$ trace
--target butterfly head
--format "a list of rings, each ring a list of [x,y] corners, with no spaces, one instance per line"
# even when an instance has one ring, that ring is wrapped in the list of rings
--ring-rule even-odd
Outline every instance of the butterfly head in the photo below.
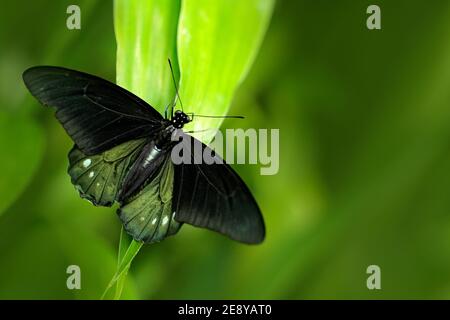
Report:
[[[177,110],[174,114],[171,120],[173,127],[176,127],[174,128],[179,129],[183,128],[183,126],[191,121],[191,118],[181,110]]]

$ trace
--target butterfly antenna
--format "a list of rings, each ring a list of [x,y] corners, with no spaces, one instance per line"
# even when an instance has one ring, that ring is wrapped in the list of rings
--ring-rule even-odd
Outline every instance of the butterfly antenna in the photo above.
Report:
[[[242,116],[233,116],[235,115],[229,116],[227,115],[223,116],[205,115],[200,115],[192,113],[188,113],[192,118],[192,120],[194,116],[197,117],[214,118],[230,118],[239,119],[243,119],[246,117]]]
[[[173,69],[170,58],[169,57],[168,62],[170,67],[173,83],[176,90],[176,97],[180,102],[181,108],[183,112],[183,105],[180,96],[179,97],[178,87],[176,83],[176,82]],[[175,101],[176,103],[176,100]]]

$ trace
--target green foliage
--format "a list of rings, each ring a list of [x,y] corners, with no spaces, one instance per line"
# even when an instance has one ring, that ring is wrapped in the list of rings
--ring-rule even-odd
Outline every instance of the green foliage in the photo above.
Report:
[[[185,107],[185,111],[209,115],[226,115],[236,89],[247,73],[255,57],[266,30],[274,4],[274,0],[217,0],[213,1],[205,0],[183,0],[178,30],[178,56],[181,73],[180,88],[180,95]],[[224,119],[198,118],[190,124],[185,129],[203,130],[208,129],[218,129]],[[209,142],[214,134],[214,130],[210,130],[200,136],[204,142]]]
[[[250,0],[182,1],[181,6],[179,0],[172,1],[160,0],[148,2],[116,0],[114,8],[115,31],[117,42],[117,83],[143,98],[162,113],[167,105],[173,102],[175,92],[167,59],[171,58],[176,78],[181,74],[179,85],[180,96],[186,107],[186,111],[200,114],[223,115],[227,113],[235,91],[246,75],[256,55],[267,27],[275,0]],[[220,128],[222,119],[198,118],[193,123],[195,130]],[[214,129],[200,137],[206,142],[211,141]]]
[[[143,98],[162,113],[167,105],[174,100],[174,88],[169,67],[166,60],[171,58],[176,80],[180,69],[181,77],[179,94],[185,102],[189,112],[201,114],[225,115],[227,111],[236,88],[243,79],[255,57],[268,23],[273,7],[274,0],[249,0],[183,1],[180,14],[180,1],[159,0],[150,2],[132,2],[121,0],[116,0],[114,8],[115,28],[117,43],[117,83]],[[148,192],[126,206],[120,211],[121,219],[126,220],[126,215],[134,215],[135,209],[128,212],[129,208],[146,205],[151,207],[155,197]],[[222,119],[201,118],[195,121],[195,129],[218,129]],[[142,221],[135,218],[130,225],[132,232],[143,229],[142,225],[148,225],[147,221],[154,218],[151,213]],[[214,131],[210,131],[201,138],[207,142],[212,139]],[[164,237],[166,232],[164,227],[161,235],[154,235],[157,239]],[[144,236],[154,233],[151,228],[144,233],[138,232]],[[175,226],[169,233],[173,233],[179,228]],[[170,211],[170,207],[164,206],[164,211]],[[135,242],[131,241],[131,246],[135,246]],[[177,61],[181,63],[177,69]]]
[[[123,289],[124,288],[128,272],[130,268],[132,262],[142,247],[143,243],[135,241],[129,237],[126,233],[122,227],[120,234],[120,237],[118,255],[116,272],[110,281],[103,294],[101,299],[108,298],[108,294],[115,284],[114,300],[117,300],[121,298]]]
[[[12,203],[14,202],[31,180],[41,160],[44,142],[41,130],[29,117],[17,117],[5,112],[0,112],[0,127],[2,131],[0,135],[0,147],[2,148],[1,159],[2,168],[3,172],[0,181],[0,192],[1,196],[0,207],[0,215]],[[21,144],[16,142],[21,140]]]
[[[117,84],[121,85],[145,100],[162,113],[167,105],[172,103],[175,91],[167,59],[171,58],[175,71],[178,75],[176,47],[176,38],[180,4],[180,0],[169,1],[165,0],[139,1],[114,0],[114,23],[117,46]]]
[[[447,1],[377,1],[382,10],[382,31],[368,31],[365,26],[367,3],[350,0],[332,1],[277,1],[267,34],[249,74],[237,90],[229,113],[247,115],[246,120],[226,121],[224,127],[280,128],[280,172],[275,176],[260,176],[257,166],[236,166],[256,197],[266,219],[267,239],[260,247],[240,245],[212,232],[186,226],[176,235],[160,243],[142,247],[134,260],[121,297],[150,299],[181,298],[361,298],[449,298],[450,282],[450,141],[450,52],[449,39],[450,7]],[[21,72],[30,66],[40,64],[60,65],[90,72],[114,81],[116,43],[112,24],[113,6],[109,1],[78,1],[82,10],[82,30],[69,32],[65,27],[65,2],[39,1],[7,1],[2,4],[0,24],[0,110],[0,163],[2,167],[0,202],[0,298],[99,298],[116,270],[119,220],[111,208],[98,208],[80,199],[67,174],[67,153],[73,145],[49,110],[41,107],[29,96],[21,80]],[[165,55],[160,62],[158,74],[167,73],[162,90],[144,89],[144,97],[161,111],[173,98],[174,92]],[[366,269],[369,264],[380,264],[382,275],[382,291],[370,291],[365,287]],[[66,288],[66,267],[71,264],[81,265],[82,291],[71,291]],[[199,112],[188,92],[181,88],[186,111]],[[171,55],[176,69],[186,66]],[[182,69],[181,82],[189,81]],[[189,10],[181,5],[181,14]]]

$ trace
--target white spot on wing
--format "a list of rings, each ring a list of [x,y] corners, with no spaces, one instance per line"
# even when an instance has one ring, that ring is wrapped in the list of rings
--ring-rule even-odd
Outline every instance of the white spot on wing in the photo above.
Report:
[[[156,223],[157,219],[158,218],[154,218],[152,221],[152,225],[154,225]]]
[[[89,178],[92,178],[94,175],[94,171],[91,171],[89,174]]]
[[[92,162],[91,159],[87,158],[89,159],[85,159],[83,162],[83,166],[86,168],[89,167]]]
[[[141,216],[140,219],[140,221],[145,221],[145,217],[143,216]]]
[[[164,216],[162,223],[162,225],[163,225],[167,224],[168,220],[169,220],[167,216]]]

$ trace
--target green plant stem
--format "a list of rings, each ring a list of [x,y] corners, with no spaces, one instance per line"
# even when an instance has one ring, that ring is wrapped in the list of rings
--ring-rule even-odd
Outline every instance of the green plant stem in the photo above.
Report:
[[[121,296],[126,279],[131,263],[141,248],[143,244],[142,242],[138,242],[134,240],[129,241],[129,237],[124,231],[122,226],[119,244],[117,270],[113,277],[110,281],[101,297],[102,300],[106,298],[106,296],[113,286],[116,285],[115,288],[114,300],[119,300]]]
[[[127,249],[131,242],[131,240],[129,236],[125,232],[123,227],[121,227],[120,237],[119,244],[118,253],[117,268],[119,268],[120,263],[124,257],[125,254]],[[119,279],[116,283],[115,295],[114,298],[115,300],[119,300],[121,296],[123,289],[123,287],[126,281],[126,278],[128,274],[128,268],[126,271]]]

